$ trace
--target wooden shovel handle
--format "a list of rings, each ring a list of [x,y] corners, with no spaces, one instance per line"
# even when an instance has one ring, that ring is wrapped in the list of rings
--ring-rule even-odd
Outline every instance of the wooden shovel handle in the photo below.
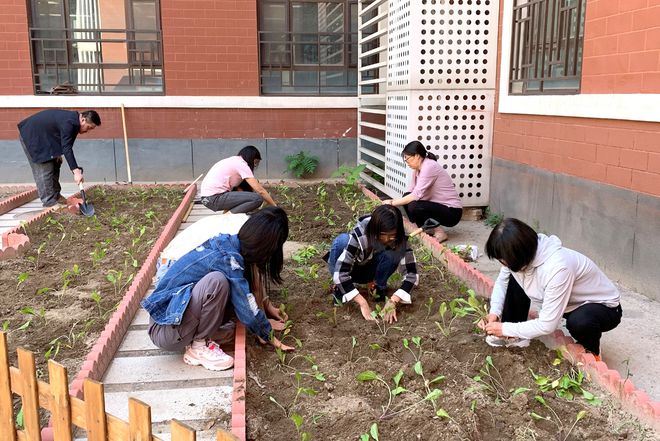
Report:
[[[419,227],[411,233],[410,233],[408,237],[413,237],[419,234],[423,231],[423,228],[421,227]]]

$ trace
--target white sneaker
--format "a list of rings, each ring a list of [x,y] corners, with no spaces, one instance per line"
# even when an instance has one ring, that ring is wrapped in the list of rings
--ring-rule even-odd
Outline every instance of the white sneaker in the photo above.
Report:
[[[207,369],[215,371],[225,370],[230,368],[233,366],[234,362],[233,358],[224,353],[217,343],[213,341],[208,341],[205,346],[197,347],[199,348],[188,347],[183,357],[184,362],[187,364],[196,366],[200,365]]]
[[[517,347],[522,348],[530,346],[530,340],[528,339],[509,337],[499,337],[492,335],[488,335],[485,340],[487,344],[493,347]]]

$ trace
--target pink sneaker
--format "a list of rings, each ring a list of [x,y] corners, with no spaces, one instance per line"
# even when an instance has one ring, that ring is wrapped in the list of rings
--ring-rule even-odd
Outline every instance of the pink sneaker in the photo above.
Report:
[[[198,366],[200,365],[209,370],[217,371],[224,370],[231,368],[234,362],[233,358],[224,353],[217,343],[213,341],[208,341],[205,346],[202,346],[198,348],[188,347],[183,357],[184,362],[189,365]]]

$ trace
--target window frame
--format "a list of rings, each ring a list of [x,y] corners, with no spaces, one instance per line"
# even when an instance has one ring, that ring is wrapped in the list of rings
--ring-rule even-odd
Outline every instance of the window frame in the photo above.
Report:
[[[357,32],[353,33],[351,29],[351,5],[357,5],[360,0],[257,0],[257,29],[259,76],[259,86],[260,94],[264,96],[356,96],[358,85],[356,81],[355,93],[322,94],[324,87],[319,84],[315,85],[316,94],[308,93],[264,92],[263,75],[264,70],[271,72],[292,72],[297,71],[310,72],[333,71],[349,73],[352,69],[357,73],[358,63],[351,63],[353,52],[358,50]],[[317,64],[295,64],[295,47],[298,43],[293,41],[293,8],[295,3],[335,3],[343,5],[343,36],[342,40],[343,50],[343,64],[321,64],[320,56]],[[262,31],[261,25],[265,20],[261,5],[266,3],[283,4],[285,12],[285,38],[282,43],[286,48],[285,62],[264,64],[262,44],[263,45],[262,35],[273,31]],[[336,33],[316,32],[317,36]],[[324,44],[317,38],[316,43],[318,48]]]
[[[139,66],[134,59],[135,37],[136,31],[133,26],[134,20],[132,6],[134,0],[124,0],[124,9],[126,24],[125,29],[114,29],[100,28],[92,30],[76,31],[73,26],[68,0],[61,0],[59,7],[62,19],[63,28],[43,28],[35,26],[36,1],[32,0],[26,0],[28,25],[30,59],[32,71],[32,79],[34,94],[38,96],[55,95],[37,80],[41,74],[39,68],[48,66],[48,61],[37,62],[35,51],[36,45],[42,38],[35,36],[35,32],[44,31],[61,31],[65,36],[64,43],[66,54],[66,66],[56,61],[52,64],[58,73],[63,65],[62,71],[67,75],[69,71],[77,69],[76,64],[90,64],[73,61],[73,43],[78,40],[94,42],[97,48],[97,53],[101,54],[100,45],[105,41],[110,40],[114,42],[123,40],[118,38],[103,38],[102,34],[113,33],[123,33],[126,46],[126,63],[105,63],[101,60],[95,63],[100,74],[97,83],[92,85],[96,89],[92,92],[84,91],[79,91],[80,84],[71,84],[77,91],[66,95],[99,96],[161,96],[166,94],[165,70],[161,12],[161,0],[152,0],[155,4],[157,30],[149,31],[157,35],[158,57],[160,61],[150,67],[161,70],[161,91],[130,91],[108,92],[100,89],[117,85],[103,83],[103,67],[121,67],[127,69],[127,75],[131,76],[131,71],[135,66]],[[74,39],[75,32],[84,32],[95,33],[93,38]],[[135,0],[138,2],[147,0]]]
[[[581,90],[581,84],[586,6],[586,0],[575,0],[575,6],[567,6],[568,0],[512,0],[511,28],[508,93],[513,96],[528,95],[556,95],[579,94]],[[576,87],[546,87],[547,83],[562,80],[572,80],[577,82]],[[569,75],[553,75],[553,65],[562,65],[565,74],[568,70]],[[538,87],[530,88],[530,83],[538,83]],[[576,27],[572,26],[574,15]],[[528,75],[533,68],[533,76]],[[552,15],[547,14],[552,8]],[[565,26],[567,21],[572,25]]]

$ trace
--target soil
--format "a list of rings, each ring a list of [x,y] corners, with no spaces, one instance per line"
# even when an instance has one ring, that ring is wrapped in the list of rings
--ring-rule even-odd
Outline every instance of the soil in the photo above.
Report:
[[[352,304],[333,308],[329,288],[330,278],[321,256],[335,233],[347,231],[356,214],[368,214],[371,204],[339,186],[324,185],[327,199],[320,205],[317,194],[319,186],[286,189],[284,198],[281,186],[271,189],[275,199],[290,215],[290,239],[313,244],[319,252],[305,266],[293,261],[285,263],[283,286],[271,288],[271,301],[276,304],[284,302],[293,325],[288,335],[278,334],[286,343],[298,346],[295,352],[285,356],[284,360],[269,346],[260,345],[252,338],[248,350],[247,421],[248,439],[263,441],[304,439],[325,440],[374,440],[367,435],[375,423],[381,440],[645,440],[657,440],[659,435],[621,410],[613,399],[585,378],[581,386],[603,401],[596,407],[577,395],[571,400],[558,397],[555,392],[541,392],[531,373],[557,379],[566,374],[577,378],[577,372],[567,360],[557,361],[559,355],[534,340],[528,348],[501,349],[488,346],[474,325],[472,317],[455,318],[445,336],[435,322],[442,322],[438,311],[440,304],[459,297],[466,298],[468,290],[413,240],[419,267],[420,283],[413,291],[413,304],[399,307],[397,324],[383,328],[362,319],[359,309]],[[399,383],[406,391],[394,396],[390,405],[388,390],[381,381],[358,381],[356,376],[365,371],[374,371],[394,391],[393,377],[400,371],[404,373]],[[474,378],[479,375],[487,384],[489,377],[482,372],[488,356],[493,362],[490,373],[501,385],[496,394]],[[433,388],[441,390],[434,403],[424,399]],[[335,216],[331,226],[325,220],[331,208]],[[416,373],[414,366],[419,359],[424,377]],[[296,429],[295,414],[300,415],[300,430]],[[357,207],[352,211],[345,203],[346,199]],[[580,411],[587,413],[573,426]],[[419,337],[420,349],[413,342],[413,337]],[[549,407],[543,406],[536,396],[541,397]],[[326,214],[315,219],[323,209]],[[547,419],[534,418],[531,413]],[[429,384],[434,378],[445,377]]]
[[[45,375],[47,358],[53,359],[67,367],[70,379],[74,376],[141,266],[165,224],[183,198],[182,186],[122,188],[112,187],[96,187],[87,192],[87,201],[95,206],[95,215],[89,218],[69,213],[65,210],[56,211],[25,229],[31,240],[28,250],[18,258],[0,262],[0,313],[2,329],[7,332],[12,365],[16,365],[15,348],[22,347],[36,353],[37,373],[40,378]]]

